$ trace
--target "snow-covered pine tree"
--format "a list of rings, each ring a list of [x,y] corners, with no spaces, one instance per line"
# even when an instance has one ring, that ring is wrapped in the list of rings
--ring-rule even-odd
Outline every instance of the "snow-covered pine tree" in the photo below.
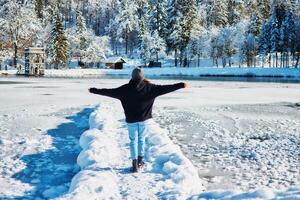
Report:
[[[242,1],[232,0],[228,0],[227,5],[227,10],[228,16],[227,14],[228,20],[228,24],[231,25],[238,23],[243,17],[243,12],[244,10],[243,3]]]
[[[281,53],[281,63],[282,67],[289,67],[289,57],[292,51],[294,45],[296,41],[296,35],[295,30],[296,32],[295,26],[295,22],[293,14],[290,10],[287,10],[283,21],[280,30],[280,45],[282,49]]]
[[[150,31],[154,31],[157,30],[159,34],[160,37],[166,39],[167,33],[167,0],[149,0],[148,14],[149,16],[149,25]]]
[[[221,50],[222,53],[223,67],[226,67],[227,60],[228,58],[228,63],[231,68],[231,60],[232,56],[236,53],[236,48],[234,45],[234,41],[235,35],[234,37],[235,31],[233,27],[224,27],[220,32],[218,38],[218,45]]]
[[[115,55],[117,55],[119,54],[119,50],[120,42],[118,38],[119,34],[118,36],[118,24],[116,20],[111,19],[108,24],[106,28],[105,27],[106,32],[110,38],[110,41],[112,49]]]
[[[275,54],[275,67],[278,67],[278,53],[280,50],[280,26],[278,18],[278,15],[276,7],[273,7],[272,11],[271,20],[270,18],[271,28],[271,41],[270,39],[271,45],[271,53]],[[274,66],[274,61],[273,63],[273,68]]]
[[[244,20],[246,17],[246,19],[251,17],[253,13],[256,13],[258,9],[257,5],[258,6],[257,0],[242,0],[245,10],[244,8]]]
[[[187,55],[186,48],[189,42],[191,34],[191,31],[195,25],[195,24],[199,24],[199,22],[197,16],[197,10],[196,1],[194,0],[180,0],[181,7],[181,11],[183,18],[182,24],[181,41],[179,46],[180,52],[180,57],[181,65],[185,67],[186,66],[188,65],[188,60]],[[183,62],[183,58],[184,60],[186,62]]]
[[[144,66],[146,66],[148,61],[149,61],[151,57],[150,49],[149,45],[150,47],[150,36],[151,36],[148,30],[144,30],[143,35],[140,36],[140,45],[139,49],[140,53],[140,56],[144,63]]]
[[[43,9],[44,7],[43,3],[44,5],[44,0],[35,0],[35,10],[37,17],[41,19],[42,17],[43,19]]]
[[[159,36],[158,31],[155,31],[151,33],[150,32],[148,29],[145,29],[141,39],[140,51],[141,57],[143,60],[145,65],[150,61],[154,61],[158,62],[159,60],[165,56],[165,51],[166,45],[164,39],[163,39]]]
[[[147,61],[144,59],[149,57],[146,52],[147,46],[147,42],[145,41],[146,35],[150,34],[148,26],[149,27],[147,22],[149,18],[147,12],[142,15],[141,16],[139,20],[139,30],[138,34],[139,42],[139,48],[140,58],[145,61],[144,62],[145,66]]]
[[[248,28],[248,32],[251,32],[254,36],[258,36],[260,32],[261,27],[261,23],[256,13],[253,13],[250,19],[250,23]]]
[[[220,56],[220,52],[218,46],[218,38],[219,32],[220,32],[218,28],[214,27],[211,27],[209,31],[210,31],[210,41],[209,39],[210,45],[210,57],[212,58],[213,66],[217,66],[218,68],[218,59]]]
[[[227,0],[206,0],[207,12],[207,20],[208,26],[214,25],[218,27],[223,27],[227,25],[228,23],[228,12],[227,7],[228,5]]]
[[[271,11],[271,4],[270,0],[257,0],[257,5],[258,11],[257,13],[260,21],[264,21],[268,19],[270,17]]]
[[[248,67],[256,67],[256,62],[255,57],[257,53],[257,41],[253,33],[249,32],[248,32],[245,37],[243,47],[242,45],[243,56],[244,54],[244,59],[246,62]]]
[[[270,23],[269,21],[265,21],[262,26],[260,34],[258,38],[259,42],[259,53],[262,59],[262,67],[264,67],[265,59],[266,56],[269,55],[268,59],[269,67],[271,67],[271,28]]]
[[[129,47],[129,43],[132,45],[137,41],[128,41],[130,40],[134,40],[134,39],[138,40],[137,29],[138,31],[138,20],[139,22],[138,13],[138,9],[137,5],[134,1],[126,0],[122,0],[118,7],[118,13],[115,19],[118,25],[118,37],[122,38],[125,42],[125,54],[128,54]],[[131,50],[133,50],[133,45],[132,47],[131,45]]]
[[[200,8],[198,9],[197,18],[197,23],[194,23],[194,25],[191,31],[190,35],[190,39],[188,44],[187,49],[188,56],[192,59],[197,59],[197,66],[200,67],[200,60],[202,56],[206,55],[209,50],[209,35],[210,35],[206,28],[204,26],[204,18],[203,13],[205,12],[204,8]]]
[[[257,15],[258,14],[253,13],[250,19],[249,24],[247,28],[246,35],[244,43],[245,47],[243,47],[243,51],[246,55],[245,56],[247,62],[247,66],[249,64],[252,66],[256,66],[256,56],[258,47],[257,46],[257,41],[259,41],[258,38],[257,38],[260,32],[261,26],[261,24]],[[254,39],[252,38],[253,36],[254,38]],[[253,46],[254,45],[256,46]]]
[[[167,11],[168,15],[168,23],[167,30],[168,28],[167,47],[168,48],[167,50],[169,53],[172,49],[174,51],[175,55],[174,54],[175,62],[175,67],[179,66],[178,65],[178,51],[180,43],[181,37],[182,27],[181,25],[182,21],[182,17],[183,17],[181,12],[180,7],[181,6],[179,0],[170,0],[169,2]]]
[[[159,35],[158,31],[154,31],[151,36],[152,40],[151,54],[154,55],[155,55],[155,59],[158,63],[159,59],[160,59],[164,57],[165,56],[165,52],[166,46],[164,39],[162,39]]]
[[[183,62],[183,57],[185,57],[184,60],[187,61],[187,55],[185,51],[190,39],[190,34],[193,27],[196,22],[197,18],[197,9],[195,0],[170,0],[168,7],[168,35],[167,42],[169,50],[174,50],[175,54],[175,66],[177,66],[177,59],[178,49],[180,52],[180,65],[186,66],[187,62]]]
[[[295,40],[296,38],[295,42],[293,52],[294,57],[296,61],[294,66],[296,67],[294,68],[298,68],[299,67],[300,57],[300,22],[299,20],[296,24],[296,32],[295,30],[296,35]]]
[[[67,38],[65,34],[64,29],[59,12],[57,10],[54,16],[53,15],[52,29],[50,34],[49,43],[49,55],[50,59],[55,66],[55,69],[58,69],[62,67],[66,67],[66,65],[68,61],[68,52],[69,44]]]
[[[82,16],[81,12],[78,12],[77,18],[76,25],[77,41],[78,41],[77,46],[77,51],[79,58],[80,63],[81,61],[81,59],[84,54],[84,53],[88,46],[88,35],[85,18]]]

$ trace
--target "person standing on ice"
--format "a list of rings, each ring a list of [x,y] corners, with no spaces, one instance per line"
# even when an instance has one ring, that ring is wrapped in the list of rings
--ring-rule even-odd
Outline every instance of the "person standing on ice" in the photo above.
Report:
[[[138,67],[132,71],[132,75],[131,79],[128,84],[123,85],[117,88],[111,89],[104,89],[90,88],[88,92],[95,94],[102,95],[118,99],[121,101],[125,114],[128,127],[129,136],[130,142],[130,151],[132,162],[132,172],[137,172],[139,168],[144,165],[143,159],[144,153],[144,146],[145,134],[147,127],[147,123],[144,122],[152,117],[152,110],[154,101],[156,97],[175,91],[182,88],[186,88],[187,84],[182,82],[180,83],[169,85],[156,85],[151,83],[145,78],[142,69]]]

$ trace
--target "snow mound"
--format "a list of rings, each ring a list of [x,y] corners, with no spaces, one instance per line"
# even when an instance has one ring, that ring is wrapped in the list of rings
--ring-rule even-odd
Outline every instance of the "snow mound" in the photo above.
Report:
[[[169,133],[165,130],[160,128],[153,120],[150,120],[146,123],[149,123],[149,130],[148,134],[146,138],[146,157],[150,162],[154,163],[154,170],[158,172],[164,173],[166,177],[168,177],[174,184],[173,192],[174,191],[178,192],[178,196],[187,196],[190,194],[195,194],[205,190],[198,175],[197,169],[192,165],[191,161],[186,158],[183,154],[178,146],[174,144],[167,135]]]
[[[121,199],[119,193],[116,174],[112,171],[106,170],[108,171],[96,171],[97,168],[93,168],[89,170],[83,170],[76,174],[72,180],[71,185],[69,191],[70,193],[59,199],[81,200],[86,199]]]
[[[150,185],[156,182],[159,188],[154,190],[155,194],[149,194],[148,188],[144,191],[140,191],[140,195],[156,196],[158,193],[160,198],[184,199],[202,192],[204,188],[196,169],[188,159],[184,156],[179,147],[172,143],[167,135],[167,131],[162,129],[152,120],[147,121],[149,129],[146,136],[145,155],[145,159],[149,162],[147,165],[148,171],[136,174],[132,174],[128,171],[122,174],[118,170],[122,161],[129,164],[129,160],[128,143],[126,144],[128,157],[124,157],[121,147],[126,141],[119,139],[120,135],[116,134],[118,131],[116,124],[122,124],[113,116],[112,107],[100,106],[90,116],[89,122],[91,128],[82,134],[79,142],[82,150],[78,157],[77,162],[81,169],[79,173],[73,177],[70,188],[68,193],[58,199],[117,199],[132,198],[129,191],[120,191],[124,184],[129,185],[129,189],[135,187],[137,181],[141,181],[146,185]],[[126,132],[126,126],[121,126],[121,136]],[[154,175],[159,174],[160,178],[156,180]],[[133,177],[133,182],[128,181],[128,177]],[[152,172],[152,176],[146,174]],[[122,177],[126,176],[122,183]],[[148,187],[141,187],[142,190]]]

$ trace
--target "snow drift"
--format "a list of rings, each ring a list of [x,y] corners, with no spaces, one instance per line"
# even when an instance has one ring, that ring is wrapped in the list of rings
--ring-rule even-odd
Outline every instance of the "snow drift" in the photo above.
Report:
[[[81,170],[72,180],[69,193],[59,199],[123,199],[120,189],[120,184],[125,184],[119,181],[119,175],[116,167],[122,159],[120,145],[117,139],[118,138],[116,125],[119,123],[113,115],[111,107],[101,105],[91,114],[89,119],[90,129],[84,132],[80,139],[80,144],[82,150],[78,157],[77,162]],[[196,169],[189,160],[185,157],[181,151],[168,137],[166,131],[161,129],[154,121],[148,119],[149,127],[146,137],[145,158],[151,168],[150,173],[159,174],[163,177],[162,182],[158,183],[164,192],[163,198],[183,199],[200,193],[204,188],[198,174]],[[141,174],[149,172],[142,172],[138,174],[132,174],[128,171],[126,176],[137,176],[136,179],[142,179]],[[149,180],[145,180],[145,185]],[[129,166],[129,158],[127,158]],[[141,192],[147,193],[148,191]],[[129,181],[127,184],[131,184]],[[156,182],[156,180],[151,181]]]

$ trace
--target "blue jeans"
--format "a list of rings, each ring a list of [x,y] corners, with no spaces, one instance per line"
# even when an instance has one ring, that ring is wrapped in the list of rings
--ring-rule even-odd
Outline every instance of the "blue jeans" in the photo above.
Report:
[[[144,156],[144,146],[145,138],[146,126],[145,122],[137,122],[133,123],[127,123],[129,135],[130,143],[130,150],[131,158],[132,160],[137,159],[137,156]]]

